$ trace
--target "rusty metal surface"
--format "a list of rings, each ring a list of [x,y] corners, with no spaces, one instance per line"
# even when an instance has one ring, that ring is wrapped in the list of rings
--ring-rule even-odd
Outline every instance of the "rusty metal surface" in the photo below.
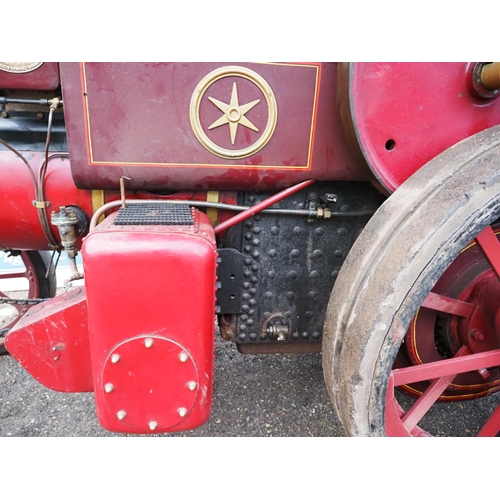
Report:
[[[321,342],[305,343],[300,343],[292,344],[284,342],[283,343],[267,344],[237,344],[238,351],[244,354],[294,354],[317,353],[321,353]]]

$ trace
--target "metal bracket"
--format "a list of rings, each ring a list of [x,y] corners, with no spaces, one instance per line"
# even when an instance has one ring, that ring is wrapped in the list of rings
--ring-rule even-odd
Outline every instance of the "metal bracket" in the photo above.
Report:
[[[41,201],[33,200],[32,203],[33,206],[38,209],[45,209],[51,206],[51,205],[50,201]]]
[[[220,309],[219,314],[237,314],[242,312],[242,302],[243,284],[244,278],[243,274],[245,262],[245,255],[233,248],[224,248],[218,250],[220,260],[217,272],[218,280],[220,288],[217,289],[217,304]]]

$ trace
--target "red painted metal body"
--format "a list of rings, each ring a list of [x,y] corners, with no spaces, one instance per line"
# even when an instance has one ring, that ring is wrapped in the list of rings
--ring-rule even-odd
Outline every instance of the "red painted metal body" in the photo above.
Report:
[[[471,88],[471,73],[474,63],[352,63],[349,72],[349,93],[343,97],[349,101],[350,121],[353,126],[357,145],[369,167],[365,171],[378,183],[390,193],[422,166],[447,148],[476,133],[500,123],[500,103],[497,96],[490,100],[481,99]]]
[[[88,331],[86,298],[84,288],[77,288],[34,307],[21,318],[6,338],[5,343],[8,350],[42,385],[54,390],[64,392],[91,392],[93,388]]]
[[[0,68],[0,89],[17,89],[46,90],[53,90],[58,88],[60,84],[59,63],[55,62],[45,62],[35,69],[27,72],[18,72],[6,71]],[[33,66],[40,63],[22,63],[24,66],[29,65]]]
[[[216,244],[212,225],[206,215],[193,209],[194,226],[113,226],[116,214],[112,214],[85,239],[82,249],[89,316],[89,326],[97,415],[102,426],[110,431],[143,433],[185,430],[199,426],[207,420],[211,411],[212,399],[215,298]],[[196,315],[191,309],[196,306]]]
[[[336,107],[336,64],[245,64],[237,66],[255,71],[267,81],[274,93],[277,105],[276,127],[268,143],[253,155],[240,159],[224,159],[208,151],[198,140],[190,122],[190,102],[199,82],[211,72],[222,67],[235,65],[210,63],[98,63],[86,64],[62,63],[63,97],[73,175],[77,186],[84,188],[114,188],[122,174],[131,178],[130,185],[135,189],[280,189],[308,179],[364,180],[345,141],[339,115],[330,111]],[[261,136],[267,120],[265,96],[244,77],[229,76],[213,82],[200,105],[200,121],[210,139],[222,147],[236,151],[255,143]],[[233,83],[238,85],[241,103],[259,99],[260,103],[248,112],[248,119],[254,122],[259,131],[241,127],[232,146],[227,125],[208,130],[210,124],[222,114],[207,98],[211,96],[228,103]]]
[[[36,198],[28,169],[21,159],[10,151],[0,151],[0,165],[2,169],[2,177],[0,193],[0,248],[24,250],[44,250],[49,249],[47,241],[40,224],[37,211],[32,202]],[[118,183],[114,189],[96,193],[89,190],[81,190],[75,186],[71,173],[69,158],[56,157],[49,160],[48,168],[44,184],[46,201],[51,202],[47,212],[57,211],[62,206],[74,205],[82,209],[90,219],[95,211],[103,204],[119,199]],[[130,199],[180,199],[207,201],[207,193],[202,191],[187,191],[164,196],[142,191],[135,192],[127,191],[126,196]],[[22,152],[29,161],[36,177],[44,159],[44,153],[33,151]],[[218,198],[221,203],[236,204],[236,194],[229,191],[219,193]],[[220,223],[233,214],[231,212],[218,210],[217,216]],[[60,240],[58,232],[53,228],[55,239]],[[99,201],[92,201],[95,193]],[[81,244],[80,237],[77,245]]]
[[[212,400],[217,245],[232,247],[224,238],[227,229],[316,181],[370,181],[389,194],[428,161],[460,140],[500,123],[500,96],[480,97],[471,84],[472,63],[353,63],[347,66],[330,63],[60,63],[47,63],[27,74],[0,73],[0,87],[9,90],[53,90],[61,86],[70,158],[51,158],[44,182],[45,200],[50,202],[49,213],[63,206],[78,206],[90,218],[102,204],[121,198],[117,190],[122,176],[126,176],[127,199],[195,200],[237,204],[250,191],[279,191],[234,217],[225,209],[209,207],[209,217],[193,208],[194,226],[114,225],[115,212],[75,246],[82,249],[86,286],[32,308],[6,336],[6,347],[42,384],[59,391],[94,391],[98,418],[102,426],[110,431],[131,433],[171,432],[196,428],[209,418]],[[412,321],[393,368],[389,385],[386,415],[388,429],[395,435],[425,434],[416,424],[437,399],[472,399],[500,390],[499,242],[492,228],[485,230],[451,264],[423,303]],[[35,195],[29,171],[18,155],[0,150],[0,249],[45,250],[49,247],[33,202]],[[394,396],[395,385],[421,398],[405,416]],[[251,260],[240,270],[271,289],[273,284],[257,273],[260,265]],[[37,176],[44,159],[43,151],[22,151]],[[496,432],[500,425],[499,410],[480,434]],[[335,194],[329,199],[309,198],[316,203],[337,203]],[[331,239],[342,237],[347,230],[342,226]],[[280,249],[272,249],[267,256],[277,255]],[[262,233],[254,245],[269,236]],[[250,230],[241,238],[253,239]],[[325,264],[320,273],[331,273]],[[276,222],[274,237],[281,231]],[[274,268],[266,276],[275,278]]]
[[[49,249],[46,238],[41,227],[37,211],[32,202],[35,198],[35,192],[28,169],[21,159],[10,151],[0,151],[0,164],[2,171],[2,177],[0,193],[0,247],[12,249]],[[58,210],[60,206],[77,205],[89,216],[93,214],[92,199],[92,192],[77,189],[73,182],[68,159],[64,158],[54,158],[49,161],[45,184],[45,191],[46,199],[50,201],[49,213],[53,210]],[[24,152],[36,176],[44,159],[43,152]],[[53,234],[59,239],[57,231],[53,230]]]

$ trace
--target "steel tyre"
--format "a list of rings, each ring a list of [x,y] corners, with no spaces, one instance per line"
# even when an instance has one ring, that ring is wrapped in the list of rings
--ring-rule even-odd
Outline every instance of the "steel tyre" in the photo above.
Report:
[[[469,138],[447,150],[419,170],[391,196],[369,222],[352,248],[340,272],[331,296],[327,311],[323,344],[323,366],[326,385],[337,413],[347,433],[356,436],[399,435],[399,423],[394,424],[395,413],[386,405],[389,382],[393,376],[393,364],[413,318],[439,279],[462,250],[479,235],[487,234],[490,225],[500,216],[500,127],[494,127]],[[487,255],[488,260],[500,254],[500,242]],[[418,426],[407,434],[417,435],[422,433]],[[496,275],[500,274],[500,266],[493,266]]]

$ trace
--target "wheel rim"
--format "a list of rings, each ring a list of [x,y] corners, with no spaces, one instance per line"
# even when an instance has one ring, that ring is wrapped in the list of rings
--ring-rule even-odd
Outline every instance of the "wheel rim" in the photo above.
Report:
[[[497,407],[500,393],[482,399],[471,387],[470,379],[465,385],[472,399],[441,404],[437,401],[457,375],[500,366],[499,352],[488,345],[479,352],[469,339],[463,347],[472,351],[457,350],[455,357],[413,366],[404,341],[415,317],[435,299],[446,301],[435,287],[446,271],[473,241],[476,251],[479,247],[498,281],[500,274],[500,244],[491,227],[500,216],[500,127],[496,126],[469,138],[450,148],[425,165],[391,195],[367,224],[351,249],[336,280],[327,309],[323,342],[323,365],[326,385],[335,410],[347,434],[355,436],[425,435],[424,429],[435,435],[470,435],[472,431],[481,435],[495,434]],[[497,331],[500,320],[495,301],[489,305],[488,288],[475,290],[475,285],[483,279],[492,283],[492,277],[479,272],[459,287],[456,296],[450,295],[449,302],[459,306],[470,299],[459,294],[467,293],[474,304],[485,304],[479,310],[489,312],[495,335],[489,335],[499,346]],[[417,384],[428,387],[417,401],[411,399],[411,409],[407,405],[408,397],[393,388]],[[480,315],[472,321],[469,317],[457,319],[457,334],[448,336],[463,342],[463,330],[475,322],[480,326]],[[489,422],[485,430],[480,430],[484,422],[477,423],[477,408],[483,409],[491,403],[491,413],[483,420]],[[435,350],[434,325],[428,334]],[[474,405],[474,411],[466,415],[469,405]],[[448,280],[447,286],[455,287],[454,280]],[[446,416],[439,413],[442,408],[446,408]],[[393,365],[402,359],[402,367]]]
[[[488,226],[461,253],[444,273],[422,305],[412,322],[390,374],[386,398],[385,419],[386,435],[391,436],[429,436],[418,424],[438,401],[450,401],[477,398],[497,392],[500,388],[500,230]],[[447,316],[448,334],[448,352],[440,352],[435,340],[435,325],[438,314]],[[500,430],[500,406],[493,409],[479,430],[477,436],[495,436]],[[418,397],[409,408],[404,411],[396,396],[397,387]]]
[[[5,298],[36,298],[40,296],[40,285],[36,266],[28,252],[22,251],[19,256],[22,263],[20,270],[0,272],[0,297]],[[33,305],[10,305],[0,304],[0,330],[5,331],[13,327],[28,310]],[[8,291],[1,291],[7,289],[9,282],[14,279],[26,279],[27,291],[13,293]],[[0,336],[0,349],[3,349],[3,336]]]

